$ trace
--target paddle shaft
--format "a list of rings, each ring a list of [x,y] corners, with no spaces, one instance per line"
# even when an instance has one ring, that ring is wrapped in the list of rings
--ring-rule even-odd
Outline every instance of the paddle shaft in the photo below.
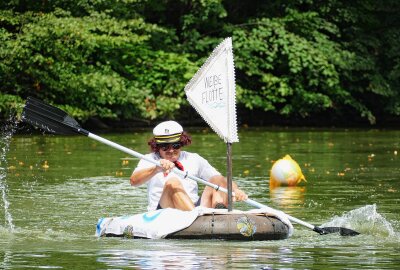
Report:
[[[144,155],[123,146],[101,137],[87,131],[83,129],[79,129],[78,132],[104,144],[105,144],[121,151],[136,157],[147,161],[156,165],[157,166],[161,166],[159,162],[149,158]],[[313,225],[291,216],[283,212],[274,209],[262,204],[250,199],[248,199],[243,202],[249,203],[248,204],[258,208],[262,208],[274,213],[284,214],[289,220],[304,226],[313,230],[317,227]],[[189,178],[205,185],[209,186],[218,191],[221,191],[228,194],[228,190],[224,188],[204,180],[195,176],[191,175],[187,172],[182,171],[174,167],[173,172],[185,178]],[[234,196],[234,193],[231,194]]]
[[[306,227],[312,229],[310,230],[315,230],[316,228],[317,227],[311,224],[294,217],[291,216],[285,213],[269,207],[267,206],[250,199],[246,199],[245,202],[255,207],[260,208],[267,209],[272,212],[279,212],[280,214],[284,214],[289,220]]]

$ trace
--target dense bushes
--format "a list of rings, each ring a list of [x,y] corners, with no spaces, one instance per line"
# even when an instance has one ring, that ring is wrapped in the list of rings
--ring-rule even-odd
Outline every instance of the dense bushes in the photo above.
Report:
[[[339,117],[357,115],[372,124],[389,116],[398,116],[400,112],[400,53],[397,45],[400,37],[399,4],[395,1],[319,1],[308,0],[286,1],[271,1],[171,0],[156,1],[152,0],[40,1],[3,1],[0,5],[0,115],[5,115],[30,94],[61,107],[77,118],[84,121],[92,117],[118,119],[155,119],[178,116],[188,106],[182,89],[215,46],[227,36],[233,36],[237,83],[238,105],[250,109],[260,109],[289,117],[311,118],[322,112]]]

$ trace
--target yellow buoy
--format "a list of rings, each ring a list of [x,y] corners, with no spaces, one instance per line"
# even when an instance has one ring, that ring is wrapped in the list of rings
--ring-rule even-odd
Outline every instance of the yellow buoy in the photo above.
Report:
[[[270,187],[285,186],[295,186],[301,182],[306,180],[302,172],[300,167],[297,162],[290,157],[290,155],[287,155],[281,159],[277,160],[273,165],[270,172]]]

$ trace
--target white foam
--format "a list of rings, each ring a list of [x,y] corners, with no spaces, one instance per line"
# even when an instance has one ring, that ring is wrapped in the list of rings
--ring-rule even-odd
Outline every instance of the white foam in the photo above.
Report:
[[[7,200],[8,186],[6,182],[7,170],[6,171],[7,165],[7,161],[6,156],[9,150],[9,146],[11,141],[12,135],[14,134],[16,127],[18,123],[12,116],[6,125],[1,129],[0,146],[0,191],[2,199],[1,205],[2,205],[4,210],[5,224],[11,232],[15,229],[14,228],[12,216],[9,210],[10,202]]]
[[[393,226],[387,219],[377,212],[377,208],[376,204],[372,204],[351,211],[346,213],[341,216],[335,216],[332,220],[324,224],[320,227],[328,227],[332,226],[349,228],[364,234],[385,237],[393,237],[400,238],[400,233],[395,231]]]

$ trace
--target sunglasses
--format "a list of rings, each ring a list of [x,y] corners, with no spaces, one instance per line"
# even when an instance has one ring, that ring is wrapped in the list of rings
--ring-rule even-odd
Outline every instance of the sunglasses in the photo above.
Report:
[[[166,151],[170,149],[171,147],[175,150],[179,149],[183,146],[182,145],[181,143],[165,143],[163,144],[159,144],[158,147],[160,150]]]

